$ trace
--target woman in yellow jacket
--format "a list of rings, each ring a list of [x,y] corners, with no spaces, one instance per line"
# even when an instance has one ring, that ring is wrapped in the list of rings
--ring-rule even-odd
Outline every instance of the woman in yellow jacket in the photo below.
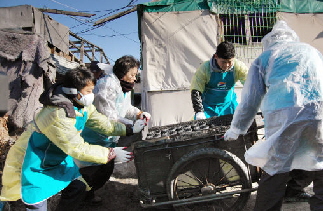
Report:
[[[36,210],[47,211],[47,199],[61,191],[62,194],[60,202],[56,210],[77,210],[78,206],[85,194],[86,185],[81,178],[78,168],[74,163],[73,158],[84,161],[93,162],[104,164],[117,156],[124,157],[131,156],[129,153],[119,148],[112,149],[96,145],[90,145],[84,141],[80,134],[85,126],[105,135],[122,136],[129,135],[140,132],[144,126],[144,121],[137,121],[134,126],[124,124],[109,120],[105,115],[100,114],[92,104],[94,97],[92,91],[96,82],[93,75],[89,70],[78,68],[68,72],[65,76],[63,84],[55,84],[48,90],[41,95],[40,101],[44,106],[36,116],[18,140],[16,144],[10,149],[5,165],[2,179],[3,185],[1,193],[1,201],[15,201],[21,198],[26,205],[26,210]],[[69,191],[64,194],[64,189]]]

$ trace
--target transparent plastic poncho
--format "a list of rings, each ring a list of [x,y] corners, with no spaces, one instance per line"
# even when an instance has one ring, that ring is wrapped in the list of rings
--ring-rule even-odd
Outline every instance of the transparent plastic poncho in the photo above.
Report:
[[[141,111],[137,108],[131,104],[131,92],[123,93],[119,80],[114,73],[111,73],[97,81],[94,91],[95,97],[94,104],[99,112],[104,114],[112,120],[116,120],[120,122],[126,123],[130,120],[136,120],[136,115]]]
[[[98,80],[98,81],[93,92],[94,92],[95,96],[93,104],[94,104],[98,111],[106,116],[111,120],[115,120],[124,124],[133,124],[136,119],[137,115],[140,111],[138,108],[134,107],[131,103],[131,92],[123,93],[120,83],[119,79],[111,72],[104,77]],[[91,143],[109,147],[114,143],[114,144],[118,142],[120,136],[111,136],[107,137],[99,134],[86,128],[82,134],[87,141]]]
[[[252,165],[260,167],[270,175],[287,172],[293,169],[302,169],[310,171],[323,169],[323,157],[322,120],[323,60],[321,53],[310,45],[299,42],[299,38],[293,30],[289,28],[284,21],[279,21],[274,27],[272,31],[263,38],[264,52],[254,61],[249,70],[246,82],[242,91],[241,101],[236,110],[229,130],[237,134],[245,134],[259,109],[262,111],[264,117],[265,135],[265,140],[260,140],[246,152],[245,157],[246,161]]]
[[[120,81],[112,71],[110,68],[109,72],[106,72],[106,76],[98,80],[94,90],[95,98],[93,104],[99,112],[107,116],[110,120],[114,120],[121,123],[126,124],[132,124],[136,119],[137,115],[141,110],[131,104],[131,92],[123,93],[120,83]],[[86,127],[82,134],[84,138],[90,143],[107,147],[114,147],[116,143],[118,143],[120,136],[105,136],[93,131]],[[75,160],[75,161],[79,167],[82,167],[94,165],[99,165],[95,163],[86,162]]]

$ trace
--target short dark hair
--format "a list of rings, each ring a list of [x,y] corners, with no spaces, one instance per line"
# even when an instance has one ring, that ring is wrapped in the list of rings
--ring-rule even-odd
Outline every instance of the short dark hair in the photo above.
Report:
[[[235,49],[233,43],[226,41],[221,42],[217,47],[216,52],[216,53],[219,58],[226,59],[231,59],[235,57]]]
[[[79,91],[85,87],[90,83],[96,84],[96,81],[94,76],[92,72],[88,69],[84,67],[78,67],[67,72],[64,77],[63,82],[63,86],[67,88],[75,88]]]
[[[100,72],[101,70],[98,65],[99,61],[91,61],[90,66],[90,68],[91,72],[95,73],[96,72]]]
[[[137,67],[138,69],[140,66],[140,62],[132,56],[128,55],[125,55],[116,60],[116,61],[113,67],[113,72],[117,77],[119,79],[123,78],[123,76],[127,74],[131,68]]]

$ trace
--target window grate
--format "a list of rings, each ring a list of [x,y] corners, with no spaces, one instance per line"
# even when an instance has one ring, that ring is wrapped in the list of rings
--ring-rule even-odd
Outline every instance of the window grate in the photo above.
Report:
[[[220,26],[218,37],[219,41],[223,41],[226,40],[231,42],[235,45],[238,58],[249,64],[263,51],[261,43],[262,38],[271,30],[276,21],[276,13],[280,6],[279,0],[213,0],[212,2],[211,11],[217,14],[220,21]]]

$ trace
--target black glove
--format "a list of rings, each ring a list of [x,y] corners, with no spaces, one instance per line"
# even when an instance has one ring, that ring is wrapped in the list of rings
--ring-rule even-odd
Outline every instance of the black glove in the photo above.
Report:
[[[133,131],[133,125],[131,124],[126,124],[126,136],[130,136],[134,134]]]
[[[191,93],[191,98],[193,106],[193,108],[195,112],[196,113],[205,111],[204,110],[202,102],[202,96],[201,98],[202,93],[200,91],[196,90],[192,90]]]

